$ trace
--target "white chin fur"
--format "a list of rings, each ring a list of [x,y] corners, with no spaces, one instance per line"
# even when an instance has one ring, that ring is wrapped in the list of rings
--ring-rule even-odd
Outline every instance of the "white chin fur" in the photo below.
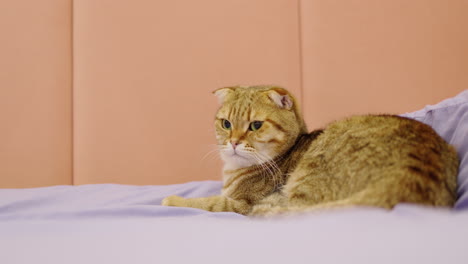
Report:
[[[256,160],[247,156],[242,156],[238,154],[234,155],[234,151],[225,151],[227,152],[222,151],[221,153],[221,157],[224,162],[224,169],[227,170],[232,170],[247,167],[249,167],[253,165],[257,165],[258,163]]]
[[[247,167],[249,167],[253,165],[255,165],[258,163],[254,160],[246,159],[246,158],[239,156],[235,155],[237,156],[222,157],[225,155],[221,155],[224,162],[224,169],[227,170],[232,170]]]

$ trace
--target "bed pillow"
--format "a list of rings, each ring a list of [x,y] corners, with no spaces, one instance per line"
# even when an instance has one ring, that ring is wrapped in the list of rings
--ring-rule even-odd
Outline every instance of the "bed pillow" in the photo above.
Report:
[[[454,208],[458,210],[468,209],[468,89],[456,96],[445,100],[435,105],[426,106],[425,108],[419,111],[404,114],[403,116],[409,117],[425,123],[434,128],[443,138],[457,149],[458,154],[460,161],[458,180],[458,188],[457,190],[458,198]]]

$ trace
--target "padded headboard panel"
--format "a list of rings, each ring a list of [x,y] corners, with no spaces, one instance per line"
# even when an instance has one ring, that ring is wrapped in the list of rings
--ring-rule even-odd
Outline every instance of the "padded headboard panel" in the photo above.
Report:
[[[0,151],[0,187],[31,187],[72,183],[72,68],[71,1],[55,0],[36,1],[32,0],[1,1],[0,6]]]
[[[221,164],[214,154],[205,155],[215,149],[213,117],[217,104],[210,92],[216,88],[236,84],[278,84],[290,89],[301,101],[309,128],[321,126],[334,119],[357,113],[409,112],[451,96],[468,87],[468,33],[468,4],[464,1],[414,0],[379,1],[367,0],[333,1],[305,0],[167,1],[121,0],[41,1],[25,0],[20,4],[9,3],[7,8],[0,8],[0,26],[7,44],[0,52],[2,56],[0,86],[0,116],[4,130],[0,130],[0,187],[30,187],[60,184],[114,183],[131,184],[170,184],[195,180],[220,179]],[[42,10],[39,17],[26,10]],[[28,9],[21,8],[27,3]]]
[[[468,87],[468,15],[468,1],[460,0],[447,1],[433,0],[381,0],[311,1],[303,0],[301,4],[301,28],[303,71],[303,88],[305,117],[311,126],[320,126],[334,119],[353,114],[376,113],[402,113],[417,110],[428,104],[433,104],[445,98],[453,96]]]

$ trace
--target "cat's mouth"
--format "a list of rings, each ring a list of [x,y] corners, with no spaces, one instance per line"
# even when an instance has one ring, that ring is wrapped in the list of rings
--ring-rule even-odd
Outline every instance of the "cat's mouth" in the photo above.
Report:
[[[242,155],[241,151],[236,150],[234,149],[230,149],[232,150],[228,151],[227,155],[226,155],[227,157],[236,159],[237,158],[248,159],[248,157],[247,157],[243,155]]]
[[[234,150],[232,154],[231,153],[231,157],[237,157],[245,159],[248,159],[246,157],[241,155],[240,153]]]
[[[251,166],[255,164],[256,164],[256,160],[254,159],[250,153],[246,153],[246,152],[247,151],[230,149],[230,150],[223,151],[221,156],[225,163],[225,164],[229,164],[229,166],[236,168],[247,167]]]

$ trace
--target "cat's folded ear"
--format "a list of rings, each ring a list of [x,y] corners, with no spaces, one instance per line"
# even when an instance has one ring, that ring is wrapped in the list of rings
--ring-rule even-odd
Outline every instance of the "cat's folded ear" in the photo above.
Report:
[[[225,87],[217,89],[212,92],[215,96],[217,96],[219,103],[222,104],[226,101],[226,99],[230,93],[231,94],[234,91],[235,87]]]
[[[293,107],[293,101],[294,101],[291,94],[285,89],[280,87],[273,87],[267,91],[268,95],[269,98],[277,105],[281,108],[289,110]]]

